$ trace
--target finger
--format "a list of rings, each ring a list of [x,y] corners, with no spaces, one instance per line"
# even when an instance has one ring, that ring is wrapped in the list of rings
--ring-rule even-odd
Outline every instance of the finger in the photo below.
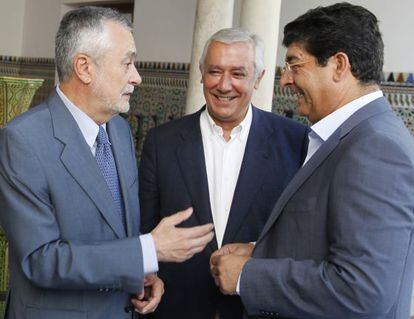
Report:
[[[163,219],[175,226],[188,219],[191,215],[193,211],[193,209],[194,208],[190,207],[186,209],[186,210],[178,212],[168,217],[167,217]]]
[[[135,311],[141,314],[144,314],[144,310],[147,305],[150,302],[148,301],[141,301],[137,299],[133,298],[132,300],[131,298],[131,303],[133,304],[134,308]]]
[[[155,298],[151,298],[145,307],[143,307],[141,314],[144,314],[155,311],[155,310],[158,305],[160,300],[158,300]]]
[[[211,233],[214,227],[214,225],[210,223],[211,224],[205,224],[203,225],[186,228],[177,228],[177,230],[179,230],[181,236],[185,238],[197,238],[205,236]]]
[[[223,254],[222,248],[219,249],[215,251],[211,254],[210,259],[214,256],[221,255]]]
[[[204,246],[205,247],[214,237],[214,232],[211,231],[201,236],[188,238],[187,241],[187,245],[188,243],[187,249],[191,249],[194,247]]]
[[[145,290],[142,290],[138,295],[137,293],[137,298],[138,300],[142,300],[144,298],[145,294]]]
[[[211,235],[207,235],[203,238],[199,238],[187,241],[187,245],[188,244],[186,248],[185,259],[186,260],[190,258],[194,255],[204,250],[207,244],[211,241],[214,236],[212,233]]]
[[[146,313],[155,311],[156,308],[161,300],[161,298],[164,292],[164,285],[162,281],[163,280],[158,280],[154,283],[152,291],[151,296],[149,299],[149,303],[144,307],[143,312]]]

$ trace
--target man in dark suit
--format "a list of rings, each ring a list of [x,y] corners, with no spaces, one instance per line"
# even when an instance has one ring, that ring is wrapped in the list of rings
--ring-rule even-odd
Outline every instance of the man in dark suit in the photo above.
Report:
[[[140,167],[140,197],[142,217],[142,230],[146,232],[154,227],[160,219],[174,212],[190,206],[194,207],[194,215],[184,223],[191,226],[214,222],[216,238],[195,258],[179,265],[161,264],[159,274],[168,288],[154,318],[212,318],[217,315],[222,319],[242,317],[242,305],[239,297],[223,296],[216,287],[209,272],[209,258],[212,252],[223,244],[234,242],[251,242],[256,240],[277,198],[302,163],[306,150],[307,140],[306,127],[288,119],[260,110],[251,105],[252,92],[257,88],[264,73],[263,56],[263,45],[256,35],[246,31],[235,29],[225,29],[214,34],[206,44],[200,63],[206,106],[196,113],[161,126],[149,132],[143,150]]]
[[[158,267],[158,261],[182,261],[202,250],[213,237],[212,224],[189,229],[181,229],[174,226],[190,216],[191,210],[178,213],[164,220],[149,234],[139,236],[138,180],[134,147],[129,127],[117,113],[128,111],[130,94],[141,79],[134,65],[136,50],[129,22],[119,13],[110,9],[91,7],[84,7],[65,14],[56,37],[56,62],[60,83],[45,102],[12,121],[0,131],[0,221],[9,242],[10,285],[5,319],[74,319],[78,318],[101,319],[134,318],[134,312],[147,313],[155,309],[163,293],[163,282],[154,274]]]
[[[224,247],[211,257],[212,272],[223,293],[240,295],[248,315],[270,318],[404,319],[409,317],[410,301],[414,270],[413,241],[414,235],[414,144],[412,136],[393,112],[379,88],[383,62],[383,44],[376,17],[363,7],[342,3],[311,10],[285,26],[283,43],[287,48],[285,69],[280,83],[290,88],[297,97],[299,113],[307,116],[312,123],[308,153],[304,164],[280,196],[254,248],[241,244]]]

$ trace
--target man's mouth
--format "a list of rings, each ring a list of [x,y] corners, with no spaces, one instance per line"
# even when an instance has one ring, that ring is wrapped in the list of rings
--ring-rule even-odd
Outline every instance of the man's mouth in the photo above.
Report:
[[[236,97],[234,96],[221,96],[215,95],[216,98],[220,101],[224,102],[228,102],[234,99]]]
[[[294,91],[293,96],[298,99],[305,96],[304,95],[304,94],[300,92],[295,92]]]
[[[124,96],[126,96],[131,97],[133,93],[134,92],[126,92],[121,94]]]

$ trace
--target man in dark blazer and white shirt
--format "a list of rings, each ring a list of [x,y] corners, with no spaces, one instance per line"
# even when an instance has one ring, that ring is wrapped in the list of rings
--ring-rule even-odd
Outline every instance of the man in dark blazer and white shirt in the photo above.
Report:
[[[379,86],[382,74],[383,56],[383,44],[376,17],[363,7],[342,3],[311,10],[285,26],[283,43],[287,48],[285,69],[280,82],[296,95],[299,113],[308,117],[313,124],[309,136],[309,149],[305,163],[282,193],[252,251],[253,245],[233,244],[218,251],[211,258],[212,272],[223,293],[240,295],[248,315],[266,318],[405,319],[409,317],[410,301],[414,270],[414,145],[412,136],[392,111]]]
[[[7,124],[0,132],[0,222],[9,242],[10,286],[6,308],[5,319],[107,319],[134,318],[134,312],[147,313],[155,309],[163,293],[163,282],[154,274],[158,267],[158,261],[183,261],[202,249],[213,237],[212,224],[190,229],[178,229],[174,226],[189,217],[190,211],[180,212],[162,221],[151,233],[139,235],[138,179],[133,141],[128,124],[117,114],[128,111],[130,94],[141,79],[134,65],[136,50],[129,22],[115,10],[93,7],[84,7],[67,13],[62,20],[56,38],[56,62],[60,83],[46,101]]]
[[[234,242],[250,242],[256,240],[277,198],[302,163],[306,150],[307,140],[306,127],[290,120],[258,109],[250,104],[253,91],[258,87],[264,72],[263,55],[263,45],[257,36],[247,31],[235,29],[223,29],[212,36],[206,44],[200,63],[206,106],[196,113],[166,124],[149,132],[145,142],[140,165],[140,200],[143,232],[150,230],[165,216],[190,206],[194,207],[194,215],[184,223],[191,226],[214,222],[216,238],[195,258],[179,265],[160,264],[159,276],[165,281],[167,290],[160,305],[154,314],[154,318],[210,318],[217,316],[222,319],[239,318],[243,315],[240,297],[223,296],[216,287],[209,271],[209,258],[212,252],[223,244]]]

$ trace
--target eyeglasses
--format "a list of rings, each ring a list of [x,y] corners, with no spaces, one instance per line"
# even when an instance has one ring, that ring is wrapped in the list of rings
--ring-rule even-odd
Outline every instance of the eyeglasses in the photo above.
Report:
[[[311,59],[294,63],[290,63],[286,61],[284,67],[282,69],[282,74],[286,73],[287,72],[292,72],[293,70],[292,68],[296,66],[299,66],[307,63],[313,60]]]

